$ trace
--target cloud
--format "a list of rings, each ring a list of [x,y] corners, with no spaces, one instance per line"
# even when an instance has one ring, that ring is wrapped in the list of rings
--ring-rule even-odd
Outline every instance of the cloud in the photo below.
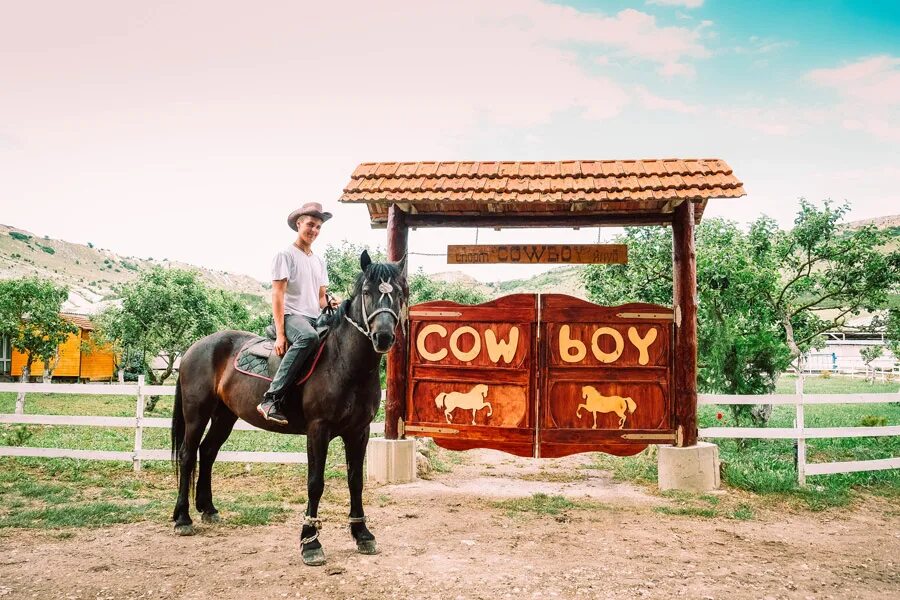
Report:
[[[680,100],[665,98],[655,95],[642,86],[636,86],[634,90],[636,96],[642,107],[652,110],[662,110],[686,114],[695,114],[700,112],[703,107],[695,105],[690,105]]]
[[[832,91],[838,101],[834,108],[835,117],[847,130],[862,131],[883,139],[900,141],[900,58],[887,55],[879,55],[858,60],[838,67],[813,70],[806,74],[806,79],[821,88]]]
[[[653,5],[670,6],[677,6],[691,9],[698,8],[704,4],[704,0],[647,0],[647,4]]]
[[[756,36],[751,36],[748,40],[750,46],[738,46],[734,48],[735,53],[739,54],[756,55],[772,53],[787,48],[796,46],[796,42],[791,40],[776,40],[769,38],[763,38]]]

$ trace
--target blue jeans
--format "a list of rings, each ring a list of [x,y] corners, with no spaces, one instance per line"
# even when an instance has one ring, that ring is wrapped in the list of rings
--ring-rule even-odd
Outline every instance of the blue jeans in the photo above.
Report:
[[[294,383],[290,378],[296,378],[299,370],[310,354],[316,347],[318,343],[318,335],[315,329],[315,319],[301,315],[284,315],[284,331],[289,345],[266,395],[283,396],[285,388]]]

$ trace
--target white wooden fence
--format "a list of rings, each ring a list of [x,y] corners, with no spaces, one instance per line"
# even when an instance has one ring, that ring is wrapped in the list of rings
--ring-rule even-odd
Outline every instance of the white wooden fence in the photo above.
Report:
[[[143,429],[148,428],[171,428],[171,418],[149,418],[144,416],[145,395],[174,396],[175,386],[145,385],[142,376],[136,384],[95,385],[75,384],[11,383],[0,383],[0,392],[12,392],[18,394],[15,414],[0,414],[0,423],[17,424],[135,428],[134,451],[103,451],[72,449],[11,446],[0,446],[0,456],[40,457],[124,461],[132,462],[136,471],[140,471],[142,460],[170,460],[170,449],[143,449]],[[126,395],[135,397],[135,417],[48,415],[24,414],[25,398],[28,393],[78,394],[83,395]],[[306,452],[221,451],[216,461],[233,462],[282,463],[307,463]],[[234,425],[236,430],[261,430],[241,420]],[[371,433],[383,433],[383,423],[371,423]]]
[[[788,395],[699,395],[698,405],[770,404],[775,405],[790,405],[795,407],[794,426],[789,428],[715,427],[699,429],[699,438],[792,439],[797,441],[797,460],[798,482],[805,486],[807,475],[819,475],[900,468],[900,457],[873,460],[824,463],[806,463],[806,439],[900,436],[900,426],[809,428],[805,426],[804,406],[816,404],[859,404],[900,402],[900,393],[826,394],[804,394],[803,389],[803,378],[799,377],[796,386],[797,393]]]
[[[17,424],[135,428],[134,451],[100,451],[73,449],[0,446],[0,456],[19,456],[131,461],[138,472],[143,460],[169,460],[171,451],[162,449],[146,449],[142,447],[144,428],[171,428],[171,418],[144,418],[144,397],[149,395],[174,396],[175,386],[148,386],[142,379],[136,384],[98,385],[22,383],[0,383],[0,392],[19,393],[15,414],[0,414],[0,423]],[[806,475],[817,475],[900,468],[900,457],[874,460],[810,464],[806,462],[806,439],[890,436],[900,436],[900,426],[807,428],[804,422],[804,406],[815,404],[887,403],[900,401],[899,393],[834,394],[803,394],[801,377],[798,381],[798,393],[790,395],[699,395],[699,405],[764,404],[795,406],[795,426],[788,428],[713,427],[699,429],[699,436],[706,439],[723,438],[790,439],[797,440],[798,481],[805,485]],[[26,393],[48,393],[102,395],[127,395],[135,397],[135,417],[40,415],[23,414]],[[294,452],[222,451],[216,460],[229,462],[307,463],[306,454]],[[246,422],[238,421],[234,427],[238,430],[259,430]],[[372,433],[383,434],[383,423],[372,423]]]

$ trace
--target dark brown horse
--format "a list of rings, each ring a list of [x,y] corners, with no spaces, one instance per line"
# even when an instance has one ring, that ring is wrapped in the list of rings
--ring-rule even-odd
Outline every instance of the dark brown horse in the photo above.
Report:
[[[324,472],[329,441],[341,436],[345,447],[350,498],[349,527],[360,553],[371,554],[376,552],[375,538],[366,526],[362,503],[363,467],[370,431],[381,397],[379,366],[381,356],[391,348],[406,298],[405,258],[399,263],[372,263],[365,250],[360,257],[362,272],[357,279],[353,295],[338,308],[316,368],[301,388],[293,387],[284,401],[289,424],[281,427],[263,419],[255,408],[268,387],[268,381],[243,374],[234,369],[235,354],[254,334],[236,331],[222,331],[199,340],[184,354],[177,383],[172,425],[172,452],[179,480],[179,492],[173,515],[176,532],[184,536],[194,533],[189,511],[189,496],[199,453],[199,473],[196,484],[195,505],[205,522],[216,522],[219,517],[212,500],[211,471],[217,454],[239,417],[260,429],[282,433],[307,435],[308,476],[308,503],[301,538],[302,558],[307,565],[325,564],[325,555],[317,538],[320,525],[317,513],[324,486]]]

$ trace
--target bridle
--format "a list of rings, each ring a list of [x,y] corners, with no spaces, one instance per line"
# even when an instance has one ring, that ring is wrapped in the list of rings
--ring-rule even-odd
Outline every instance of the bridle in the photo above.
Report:
[[[375,317],[382,313],[387,313],[392,316],[395,322],[392,332],[397,326],[401,320],[397,312],[389,307],[381,307],[369,314],[366,308],[365,293],[361,293],[361,298],[360,298],[365,328],[352,319],[347,313],[343,317],[361,333],[374,343],[374,333],[371,329],[371,324]],[[394,291],[394,287],[389,280],[382,279],[377,289],[382,293],[377,303],[381,303],[386,295],[392,305],[393,303],[393,297],[389,295]]]

